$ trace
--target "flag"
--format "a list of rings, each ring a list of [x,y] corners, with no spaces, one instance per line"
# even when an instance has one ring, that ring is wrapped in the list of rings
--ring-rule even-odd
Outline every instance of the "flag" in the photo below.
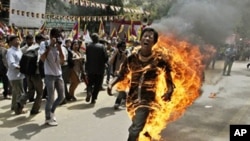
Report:
[[[100,37],[103,37],[105,34],[104,25],[102,20],[101,18],[100,23],[98,33]]]
[[[41,27],[37,30],[36,29],[35,35],[40,34],[44,34],[44,32],[46,29],[46,22],[45,20]],[[27,32],[29,31],[26,30],[26,36],[28,33]]]
[[[85,43],[89,43],[93,41],[92,40],[91,38],[88,30],[86,30],[86,34],[84,35],[83,36]]]
[[[78,39],[79,30],[80,24],[80,19],[79,17],[74,25],[72,30],[71,33],[70,33],[68,38],[75,40]]]
[[[139,29],[138,27],[137,36],[137,40],[140,40],[140,38],[142,31],[145,26],[144,25],[140,25]]]
[[[16,35],[16,31],[14,26],[12,25],[8,28],[9,30],[8,29],[9,35]]]
[[[132,21],[131,30],[131,35],[135,36],[136,37],[137,36],[135,28],[135,26]]]
[[[128,42],[130,38],[131,34],[131,26],[130,24],[127,31],[127,35],[125,35],[126,41]]]
[[[44,34],[44,32],[46,28],[46,21],[44,21],[43,25],[40,27],[39,32],[39,33]]]
[[[122,24],[121,24],[118,29],[118,33],[122,33],[124,29],[124,25]]]
[[[131,23],[128,28],[126,41],[128,42],[133,41],[135,41],[137,36],[137,34],[132,20]]]
[[[18,37],[21,42],[23,40],[22,33],[19,28],[18,30],[17,28],[17,33],[16,34]]]
[[[86,35],[87,33],[87,24],[84,25],[83,35]]]
[[[1,32],[0,36],[1,34],[5,34],[5,30],[4,32],[5,28],[5,25],[0,22],[0,34]]]
[[[114,27],[110,35],[112,37],[116,37],[117,35],[117,31],[115,27]]]
[[[2,28],[1,26],[0,29],[0,35],[4,35],[5,33],[5,32]]]

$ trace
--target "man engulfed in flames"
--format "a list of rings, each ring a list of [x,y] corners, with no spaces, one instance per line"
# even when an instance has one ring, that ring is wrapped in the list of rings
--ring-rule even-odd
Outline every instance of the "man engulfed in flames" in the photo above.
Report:
[[[143,141],[160,140],[161,138],[159,134],[166,126],[168,121],[173,121],[183,114],[185,108],[190,105],[199,95],[199,89],[201,86],[201,77],[202,71],[200,58],[194,55],[188,54],[192,51],[196,55],[198,51],[197,48],[193,49],[188,48],[188,45],[183,43],[178,44],[177,46],[184,46],[180,48],[180,52],[174,55],[163,47],[167,41],[168,49],[173,49],[174,53],[175,43],[168,40],[161,42],[166,38],[163,38],[158,41],[158,34],[154,28],[147,27],[142,31],[140,46],[135,48],[133,52],[125,61],[121,66],[119,74],[117,75],[109,85],[107,91],[109,95],[112,95],[112,88],[115,84],[119,90],[128,90],[126,105],[128,113],[132,120],[132,124],[129,129],[128,141]],[[189,57],[194,59],[186,60],[187,64],[183,63],[183,57]],[[185,71],[181,69],[185,67]]]

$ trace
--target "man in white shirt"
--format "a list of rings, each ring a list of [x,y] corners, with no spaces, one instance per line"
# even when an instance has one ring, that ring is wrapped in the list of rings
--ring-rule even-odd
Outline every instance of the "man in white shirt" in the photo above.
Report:
[[[64,57],[63,52],[61,46],[62,42],[59,39],[61,35],[59,29],[55,28],[52,28],[50,32],[50,40],[45,42],[42,42],[39,50],[39,54],[42,56],[40,58],[44,63],[45,83],[47,92],[47,99],[45,109],[45,116],[46,120],[45,123],[49,125],[54,126],[58,125],[55,118],[54,113],[58,105],[62,102],[65,97],[64,90],[64,82],[62,76],[62,71],[61,66],[64,62]],[[55,95],[54,92],[55,88],[57,91],[57,98],[58,99],[54,100]]]
[[[19,103],[21,103],[21,99],[22,95],[25,95],[23,87],[23,82],[24,76],[19,70],[20,68],[19,63],[21,59],[22,55],[22,52],[19,46],[20,46],[20,41],[18,37],[19,36],[12,35],[14,36],[10,36],[8,41],[10,46],[10,48],[8,49],[6,57],[7,57],[8,70],[7,73],[8,78],[12,87],[12,99],[11,110],[15,110],[15,114],[19,114],[23,113],[23,106]]]

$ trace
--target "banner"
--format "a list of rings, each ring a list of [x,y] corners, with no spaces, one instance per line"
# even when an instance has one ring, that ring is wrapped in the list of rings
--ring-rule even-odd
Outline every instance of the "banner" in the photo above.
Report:
[[[11,0],[10,3],[10,9],[12,9],[12,11],[10,12],[9,21],[10,26],[13,22],[16,26],[21,27],[25,27],[36,28],[41,27],[41,26],[44,22],[45,19],[42,19],[42,17],[38,17],[33,13],[45,13],[46,5],[46,0]],[[28,11],[33,11],[31,12],[26,12]]]

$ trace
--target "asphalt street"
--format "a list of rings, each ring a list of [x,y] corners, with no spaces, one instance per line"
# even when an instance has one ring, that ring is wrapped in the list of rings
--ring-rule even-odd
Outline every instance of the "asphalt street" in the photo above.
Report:
[[[120,110],[114,110],[113,105],[115,100],[115,96],[108,96],[106,91],[101,91],[96,104],[94,105],[85,102],[86,94],[84,90],[86,86],[81,82],[76,91],[77,101],[75,102],[68,103],[57,108],[56,113],[57,120],[59,125],[55,127],[44,125],[45,118],[44,109],[45,100],[41,109],[41,113],[35,116],[30,116],[28,113],[16,116],[10,109],[11,100],[3,100],[2,94],[0,98],[0,141],[14,141],[19,140],[28,141],[26,140],[35,141],[59,141],[57,140],[66,141],[126,141],[128,133],[128,128],[131,122],[127,115],[125,108],[121,106]],[[250,91],[249,87],[250,81],[250,71],[246,67],[247,62],[235,62],[233,65],[231,76],[222,76],[223,61],[218,61],[215,66],[215,69],[208,69],[205,73],[205,82],[203,86],[203,94],[191,105],[180,119],[169,124],[162,132],[163,141],[229,141],[229,124],[250,124],[250,108]],[[29,111],[32,103],[28,103],[24,109]],[[214,97],[210,99],[210,97],[214,92]]]

